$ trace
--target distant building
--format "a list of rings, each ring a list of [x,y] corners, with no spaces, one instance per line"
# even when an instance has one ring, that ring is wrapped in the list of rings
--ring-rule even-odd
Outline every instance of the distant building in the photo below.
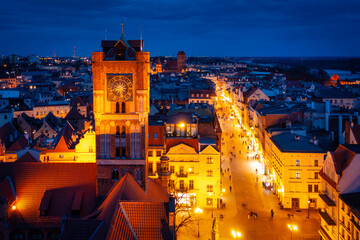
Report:
[[[184,70],[186,69],[186,56],[184,52],[185,51],[179,51],[177,55],[177,59],[175,60],[173,60],[171,59],[167,61],[164,68],[164,72],[175,72],[180,73]]]

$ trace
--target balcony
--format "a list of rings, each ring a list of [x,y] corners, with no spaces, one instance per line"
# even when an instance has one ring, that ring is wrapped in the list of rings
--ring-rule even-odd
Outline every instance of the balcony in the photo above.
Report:
[[[188,173],[183,172],[180,172],[176,173],[176,176],[179,178],[187,178],[188,177]]]
[[[335,202],[331,199],[324,193],[319,193],[319,197],[329,206],[331,207],[336,206]]]
[[[331,218],[329,214],[326,212],[321,211],[321,210],[320,208],[318,212],[321,217],[328,225],[332,225],[334,226],[336,225],[335,221]]]

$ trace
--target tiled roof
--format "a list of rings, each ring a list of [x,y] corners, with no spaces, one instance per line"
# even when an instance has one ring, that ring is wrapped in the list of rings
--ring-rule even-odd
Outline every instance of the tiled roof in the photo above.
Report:
[[[95,205],[96,195],[96,164],[92,163],[83,163],[79,164],[73,163],[49,163],[45,164],[41,163],[18,163],[2,163],[0,166],[0,179],[4,179],[8,176],[15,180],[14,181],[17,197],[16,205],[17,210],[10,215],[9,220],[12,225],[18,227],[25,225],[48,225],[59,227],[63,215],[66,214],[70,217],[72,216],[71,208],[75,192],[83,192],[84,194],[80,213],[80,217],[88,215]],[[48,212],[47,216],[40,216],[39,208],[43,200],[49,201],[48,208]],[[50,200],[46,200],[47,190],[52,192]]]
[[[76,97],[71,101],[70,106],[77,106],[79,104],[81,106],[85,106],[85,104],[83,100],[78,96],[74,96]]]
[[[6,152],[15,152],[23,149],[28,145],[28,141],[26,137],[24,136],[26,135],[23,135],[21,136],[12,144],[6,149]]]
[[[66,116],[65,117],[66,120],[81,120],[85,119],[79,112],[77,108],[77,106],[73,106]]]
[[[73,149],[74,147],[74,143],[72,140],[72,136],[74,132],[74,129],[68,121],[66,124],[56,137],[54,142],[53,145],[54,149],[59,150],[64,150]]]
[[[9,147],[19,134],[17,130],[15,128],[11,123],[6,123],[5,125],[0,128],[0,139],[1,143],[5,145],[6,148]],[[14,136],[12,141],[10,141],[10,135]]]
[[[333,88],[318,88],[315,92],[315,94],[317,97],[334,99],[335,98],[346,98],[344,99],[351,98],[356,98],[356,96],[351,92],[345,89]]]
[[[120,202],[116,212],[109,230],[109,234],[107,239],[131,239],[152,240],[169,239],[170,234],[167,214],[164,203],[142,202]]]
[[[17,163],[21,163],[21,162],[23,163],[28,162],[26,163],[37,162],[41,162],[35,158],[28,152],[26,153],[18,159],[16,161]]]
[[[356,124],[356,125],[353,126],[355,127],[352,127],[352,131],[357,143],[360,144],[360,124]]]
[[[54,129],[55,129],[58,123],[58,118],[50,111],[47,115],[46,117],[45,115],[44,121],[45,121]]]

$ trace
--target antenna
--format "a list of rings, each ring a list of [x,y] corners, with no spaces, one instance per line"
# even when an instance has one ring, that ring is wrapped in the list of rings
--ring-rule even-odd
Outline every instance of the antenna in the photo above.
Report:
[[[107,40],[107,29],[105,29],[105,40]]]
[[[76,58],[76,48],[74,44],[74,56],[72,57]]]
[[[54,59],[56,56],[55,50],[54,49],[53,53],[54,51]]]
[[[143,43],[142,42],[142,25],[140,25],[140,52],[142,52]]]

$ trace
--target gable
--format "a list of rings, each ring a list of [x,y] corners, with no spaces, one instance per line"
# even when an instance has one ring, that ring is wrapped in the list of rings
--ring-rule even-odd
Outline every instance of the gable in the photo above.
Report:
[[[171,154],[170,155],[189,154],[192,154],[197,155],[197,153],[194,148],[191,147],[185,144],[181,143],[177,145],[170,148],[167,154],[167,155]]]
[[[328,152],[325,159],[323,167],[323,172],[332,180],[336,183],[338,183],[339,177],[336,173],[335,165],[334,164],[335,160],[335,156],[332,152]]]
[[[219,155],[219,151],[218,151],[211,145],[209,145],[203,149],[200,153],[201,154],[215,155]]]

